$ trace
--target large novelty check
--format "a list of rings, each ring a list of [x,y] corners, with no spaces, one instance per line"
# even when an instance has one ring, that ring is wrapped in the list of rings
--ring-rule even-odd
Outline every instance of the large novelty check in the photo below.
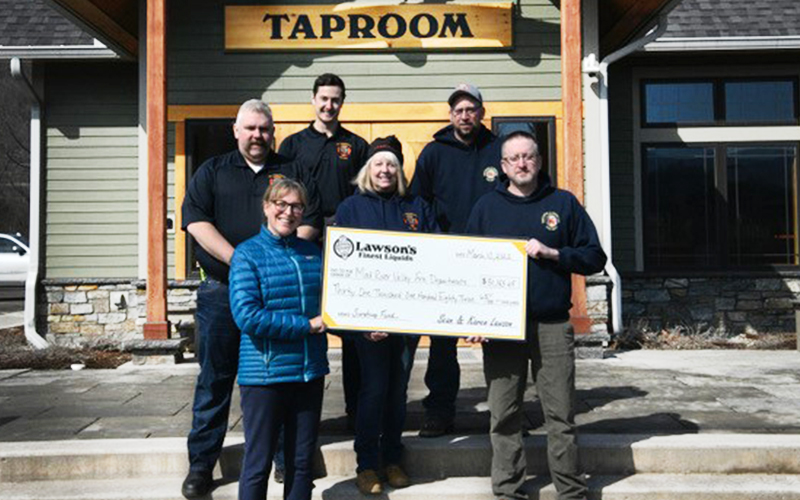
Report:
[[[519,240],[366,230],[328,227],[326,235],[322,304],[324,322],[332,329],[392,332],[452,336],[480,335],[487,338],[525,340],[527,257],[524,249],[525,241]]]

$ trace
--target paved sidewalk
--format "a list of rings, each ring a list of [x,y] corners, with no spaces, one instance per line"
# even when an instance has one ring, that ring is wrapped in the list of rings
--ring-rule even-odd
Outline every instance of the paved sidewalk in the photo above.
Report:
[[[793,351],[718,351],[636,351],[612,355],[604,360],[578,360],[578,422],[583,433],[617,433],[660,434],[731,432],[762,433],[800,433],[800,353]],[[185,437],[190,427],[193,387],[198,368],[193,362],[169,367],[125,367],[115,370],[47,371],[0,370],[0,441],[27,441],[110,438]],[[489,425],[480,349],[460,349],[462,381],[458,404],[457,433],[485,433]],[[345,422],[338,351],[331,351],[332,363],[323,410],[323,434],[344,434]],[[425,369],[427,350],[419,350],[409,392],[409,429],[418,429],[421,419],[421,400],[427,392],[422,381]],[[542,420],[532,386],[528,389],[528,422],[531,433],[543,433]],[[238,394],[232,408],[230,423],[233,435],[242,434]]]

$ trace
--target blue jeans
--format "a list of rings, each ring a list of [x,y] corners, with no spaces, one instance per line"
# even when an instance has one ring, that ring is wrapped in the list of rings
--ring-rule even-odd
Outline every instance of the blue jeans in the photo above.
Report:
[[[394,334],[379,342],[371,342],[358,333],[355,338],[361,370],[361,384],[359,392],[355,442],[354,446],[357,456],[357,473],[367,469],[378,470],[382,460],[383,465],[399,464],[402,457],[403,447],[401,441],[401,436],[405,423],[407,386],[419,337]]]
[[[227,285],[214,280],[206,280],[201,283],[197,293],[197,306],[196,319],[199,331],[197,353],[200,369],[195,388],[192,428],[188,437],[188,446],[190,466],[191,471],[211,471],[219,458],[227,429],[230,404],[238,366],[240,334],[231,314]]]
[[[283,425],[286,466],[284,484],[284,500],[307,500],[311,498],[313,483],[313,459],[316,448],[323,397],[324,376],[308,382],[284,383],[261,386],[240,386],[245,442],[242,470],[239,482],[239,500],[264,500],[267,496],[267,484],[273,458],[276,451],[279,430]]]
[[[428,364],[424,380],[430,393],[422,401],[426,417],[433,417],[448,421],[453,421],[455,414],[455,403],[460,385],[460,369],[457,357],[457,338],[433,336],[430,339],[430,350]]]

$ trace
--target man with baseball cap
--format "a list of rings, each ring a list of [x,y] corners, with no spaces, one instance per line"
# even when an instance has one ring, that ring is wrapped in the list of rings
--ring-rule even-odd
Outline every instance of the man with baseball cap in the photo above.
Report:
[[[485,114],[481,92],[474,85],[463,83],[456,86],[448,99],[450,124],[434,134],[433,141],[426,145],[418,158],[411,188],[413,194],[422,196],[434,209],[437,221],[442,231],[462,235],[474,203],[484,194],[493,190],[500,174],[500,142],[495,135],[481,124]],[[420,433],[420,437],[436,437],[452,431],[455,412],[455,402],[460,382],[460,370],[457,359],[456,338],[448,337],[432,337],[428,367],[424,378],[430,394],[423,400],[425,418]]]

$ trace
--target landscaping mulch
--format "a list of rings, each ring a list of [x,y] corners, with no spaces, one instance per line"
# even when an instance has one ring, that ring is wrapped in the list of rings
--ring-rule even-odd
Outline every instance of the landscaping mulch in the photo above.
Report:
[[[82,364],[89,369],[114,369],[132,359],[130,354],[109,347],[76,348],[53,346],[43,349],[36,349],[27,344],[22,326],[6,329],[0,329],[0,369],[22,369],[55,370],[70,369],[73,364]]]
[[[647,328],[629,328],[623,333],[615,336],[610,347],[614,349],[631,350],[639,349],[662,350],[736,349],[763,350],[797,350],[796,334],[792,332],[782,333],[743,333],[731,336],[712,331],[702,332],[693,331],[687,328],[673,327],[655,331]]]

